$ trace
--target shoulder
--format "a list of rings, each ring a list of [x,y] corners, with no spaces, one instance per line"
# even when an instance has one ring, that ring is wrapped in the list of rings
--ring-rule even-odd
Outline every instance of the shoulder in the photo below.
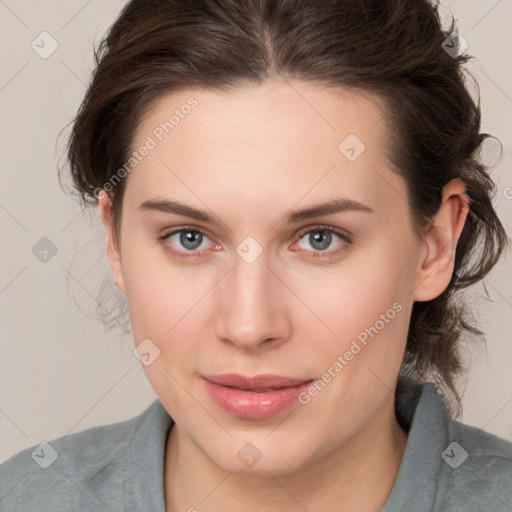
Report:
[[[23,510],[70,510],[65,504],[71,504],[81,510],[97,510],[95,501],[88,496],[84,488],[94,488],[94,493],[101,502],[101,496],[113,491],[113,487],[118,489],[122,499],[122,482],[126,482],[126,457],[135,434],[156,404],[154,403],[141,414],[133,418],[117,423],[90,428],[77,433],[64,436],[29,447],[17,453],[0,465],[0,512],[12,510],[19,506],[22,497]]]
[[[449,437],[453,439],[459,439],[462,447],[466,446],[468,466],[484,469],[490,462],[501,464],[512,470],[512,443],[508,441],[483,430],[460,422],[451,420],[448,425],[449,431]],[[508,476],[512,479],[512,472]]]
[[[397,420],[408,432],[407,445],[394,487],[383,511],[421,512],[428,510],[435,512],[479,512],[483,511],[512,512],[512,444],[507,441],[485,431],[454,420],[449,415],[443,399],[432,384],[416,385],[409,384],[400,387],[396,402]]]
[[[497,511],[512,511],[512,443],[482,430],[457,421],[448,421],[448,437],[449,443],[441,455],[444,462],[443,468],[447,483],[447,495],[446,506],[450,505],[454,506],[467,503],[468,511],[492,510]]]

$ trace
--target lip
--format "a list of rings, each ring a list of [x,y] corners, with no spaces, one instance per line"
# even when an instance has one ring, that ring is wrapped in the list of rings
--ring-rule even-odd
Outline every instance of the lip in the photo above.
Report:
[[[222,375],[214,375],[202,376],[207,390],[214,401],[228,412],[241,418],[258,419],[270,417],[287,408],[296,402],[298,395],[312,383],[313,379],[292,378],[273,375],[265,375],[250,377],[234,374],[224,374]]]

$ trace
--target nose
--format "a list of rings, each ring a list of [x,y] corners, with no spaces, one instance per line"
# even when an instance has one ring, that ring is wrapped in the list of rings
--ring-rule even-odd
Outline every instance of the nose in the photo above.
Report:
[[[290,302],[290,296],[286,294],[286,288],[276,276],[274,271],[269,268],[267,259],[264,252],[255,261],[248,263],[243,258],[236,256],[233,268],[223,280],[217,296],[218,302],[216,306],[218,310],[216,326],[218,338],[241,349],[254,350],[262,345],[269,346],[275,346],[285,342],[291,335],[291,325],[290,312],[287,306]]]

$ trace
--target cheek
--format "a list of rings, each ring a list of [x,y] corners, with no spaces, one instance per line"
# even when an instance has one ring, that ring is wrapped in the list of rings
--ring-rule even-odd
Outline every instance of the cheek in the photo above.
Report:
[[[135,345],[146,344],[151,354],[151,363],[142,365],[146,377],[159,397],[173,397],[165,402],[169,411],[179,417],[179,411],[190,407],[190,395],[182,388],[185,382],[182,378],[183,373],[194,373],[198,354],[198,345],[203,337],[197,335],[200,330],[198,320],[204,315],[206,303],[201,300],[212,286],[210,282],[213,276],[208,277],[203,270],[203,277],[184,272],[181,266],[172,265],[161,260],[148,263],[150,250],[147,255],[141,253],[126,261],[124,267],[127,300]]]
[[[391,238],[362,253],[340,267],[339,271],[320,281],[323,288],[310,284],[311,290],[316,290],[309,297],[312,308],[332,332],[330,341],[309,347],[310,354],[318,354],[316,370],[320,372],[322,380],[333,382],[323,394],[325,402],[332,402],[333,409],[341,401],[353,411],[363,397],[370,403],[385,396],[388,389],[393,389],[402,361],[406,342],[412,304],[411,288],[414,274],[412,249],[404,243],[399,249]],[[304,327],[311,332],[313,327]],[[383,392],[377,393],[376,386]]]
[[[132,326],[136,343],[145,338],[164,339],[190,315],[203,296],[212,288],[215,282],[215,277],[211,270],[202,265],[188,266],[178,264],[167,255],[164,249],[145,240],[137,241],[134,236],[133,242],[127,238],[123,258],[123,275],[126,288],[126,293]]]
[[[311,308],[336,334],[341,339],[350,339],[379,320],[380,316],[390,310],[388,316],[393,316],[397,306],[393,310],[393,304],[398,303],[404,308],[411,300],[411,284],[413,280],[413,273],[406,262],[411,260],[404,254],[388,251],[383,247],[379,247],[359,258],[355,253],[351,260],[340,266],[339,271],[309,282],[309,294],[304,296],[310,300]],[[304,286],[304,294],[308,287]],[[385,255],[391,253],[391,258]]]

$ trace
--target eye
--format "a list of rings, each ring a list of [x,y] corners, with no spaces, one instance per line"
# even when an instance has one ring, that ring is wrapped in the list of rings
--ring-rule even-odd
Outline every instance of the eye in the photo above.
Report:
[[[328,226],[315,226],[300,234],[300,239],[291,248],[292,251],[297,251],[297,247],[307,253],[311,253],[306,257],[330,259],[349,249],[351,242],[351,238],[349,234]],[[207,256],[207,249],[220,250],[221,246],[211,241],[209,237],[202,231],[194,228],[184,227],[158,237],[166,251],[179,258],[203,258]],[[336,240],[339,242],[335,245]]]
[[[349,235],[334,228],[325,226],[317,226],[301,234],[299,241],[296,243],[300,248],[312,253],[310,256],[314,258],[331,258],[336,256],[350,247],[351,240]],[[338,240],[337,244],[334,243]]]
[[[189,228],[181,228],[161,236],[158,238],[163,244],[166,250],[175,256],[184,258],[195,257],[202,257],[207,256],[200,253],[204,250],[211,248],[219,250],[220,246],[212,242],[204,232],[195,229]]]

